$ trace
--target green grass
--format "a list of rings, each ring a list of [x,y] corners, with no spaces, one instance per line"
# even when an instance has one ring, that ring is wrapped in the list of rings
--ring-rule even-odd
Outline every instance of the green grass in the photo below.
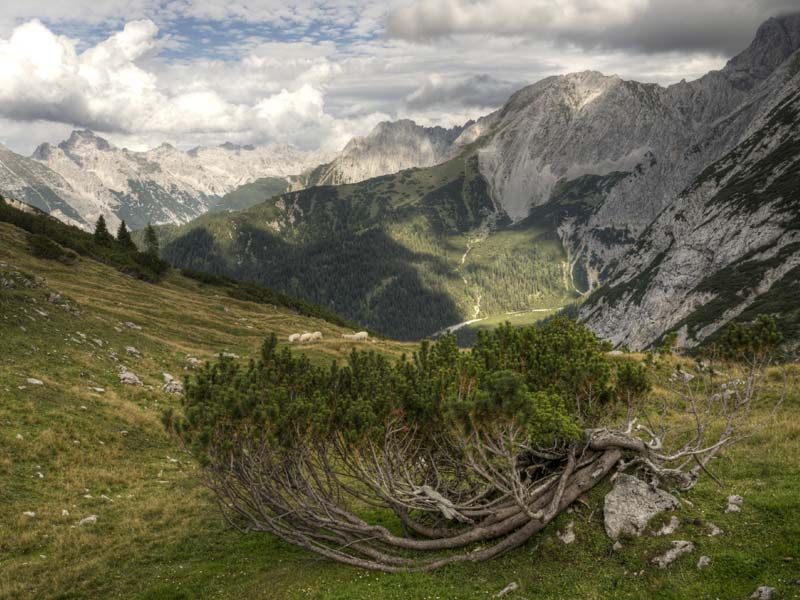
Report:
[[[510,599],[622,599],[747,598],[760,584],[776,587],[783,598],[800,598],[800,588],[791,583],[800,578],[800,423],[800,368],[788,370],[792,392],[777,420],[714,463],[714,470],[726,483],[723,491],[707,478],[685,497],[692,501],[681,509],[682,528],[671,538],[644,537],[626,542],[623,551],[614,554],[602,528],[602,488],[591,492],[587,507],[579,506],[516,552],[486,564],[454,566],[431,574],[390,575],[359,571],[323,560],[262,534],[241,535],[225,528],[211,497],[200,483],[197,465],[163,430],[159,418],[162,408],[178,402],[158,389],[163,371],[183,376],[187,353],[205,360],[224,350],[251,357],[270,330],[280,334],[319,329],[326,335],[322,344],[301,347],[319,361],[343,357],[352,346],[339,341],[340,329],[284,310],[228,298],[223,291],[171,273],[161,285],[146,284],[85,258],[70,266],[29,256],[22,232],[0,223],[0,260],[46,282],[44,287],[0,289],[0,598],[12,600],[110,598],[151,599],[237,598],[358,600],[490,598],[513,580],[521,586]],[[650,558],[668,548],[670,539],[692,539],[699,550],[663,571],[649,564]],[[112,351],[154,389],[125,387],[118,383]],[[578,542],[566,547],[555,538],[555,530],[573,520]],[[725,496],[736,492],[746,497],[742,514],[725,515]],[[707,538],[693,521],[711,520],[725,531],[724,537]],[[80,312],[71,312],[45,301],[52,291],[63,293]],[[394,355],[414,347],[378,340],[369,347]],[[699,573],[695,566],[700,553],[713,557],[711,566]],[[78,519],[96,513],[97,525],[76,527]],[[142,359],[129,358],[123,349],[131,344],[141,351]],[[141,332],[119,325],[126,320],[142,326]],[[28,376],[44,380],[43,387],[26,384]],[[32,520],[21,514],[28,510],[37,512]],[[96,394],[89,387],[104,387],[106,393]],[[90,341],[102,339],[102,349]]]

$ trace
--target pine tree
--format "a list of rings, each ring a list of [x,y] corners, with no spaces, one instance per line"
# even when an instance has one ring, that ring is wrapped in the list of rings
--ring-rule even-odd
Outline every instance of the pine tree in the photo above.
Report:
[[[126,249],[132,250],[136,250],[136,246],[124,221],[121,221],[117,231],[116,239],[119,244]]]
[[[155,258],[159,258],[160,251],[158,237],[152,224],[148,223],[144,234],[145,254]]]
[[[107,246],[111,244],[112,238],[109,232],[103,215],[100,215],[96,223],[94,233],[94,239],[97,244]]]

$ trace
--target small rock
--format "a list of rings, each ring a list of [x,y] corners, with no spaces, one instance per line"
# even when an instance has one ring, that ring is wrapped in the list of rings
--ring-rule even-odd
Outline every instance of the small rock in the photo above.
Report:
[[[727,498],[728,505],[725,510],[725,513],[741,512],[741,506],[744,501],[743,497],[739,495],[732,495]]]
[[[616,541],[612,547],[613,550],[617,552],[621,551],[623,549],[623,545],[618,541]]]
[[[694,375],[691,374],[682,370],[677,370],[670,376],[670,380],[677,382],[689,383],[694,379]]]
[[[135,357],[136,358],[140,358],[141,354],[138,349],[132,346],[126,346],[125,350],[127,354],[128,354]]]
[[[143,385],[140,379],[132,372],[125,369],[120,372],[119,375],[120,382],[124,384],[136,386],[141,386]]]
[[[563,531],[557,531],[557,537],[566,545],[572,544],[576,538],[574,531],[574,522],[569,522]]]
[[[53,304],[58,304],[62,303],[63,299],[60,293],[50,293],[48,297],[48,302],[52,303]]]
[[[776,589],[768,586],[761,586],[749,597],[756,600],[772,600],[775,596]]]
[[[688,541],[679,540],[671,542],[673,547],[662,555],[656,557],[651,561],[663,569],[667,567],[671,564],[678,558],[683,555],[693,552],[695,548],[693,543]]]
[[[709,531],[709,537],[714,537],[724,534],[723,530],[711,522],[707,522],[706,525]]]
[[[30,518],[34,518],[36,515],[37,514],[33,511],[25,511],[22,513],[24,517]]]
[[[105,389],[101,387],[89,387],[90,391],[92,391],[96,393],[104,393],[105,391]]]
[[[20,435],[19,433],[17,434],[16,435],[16,440],[19,441],[23,441],[24,439],[24,438],[21,433]]]
[[[657,533],[658,536],[665,536],[672,535],[678,529],[680,525],[680,521],[676,516],[672,516],[668,524],[665,524]]]
[[[516,582],[512,582],[495,595],[496,599],[497,598],[503,597],[515,591],[520,587]]]
[[[27,377],[26,382],[31,385],[44,385],[42,381],[38,379],[34,378],[28,378]]]
[[[41,471],[37,471],[36,474],[38,478],[43,479],[44,477],[43,473]]]
[[[711,558],[707,556],[701,556],[697,564],[697,570],[701,570],[708,566],[711,562]]]
[[[645,482],[635,477],[625,474],[619,474],[614,481],[614,487],[606,496],[604,502],[604,514],[605,528],[608,535],[612,540],[616,540],[623,534],[638,536],[644,531],[652,517],[665,511],[680,507],[678,500],[672,495],[662,490],[653,488]]]
[[[240,359],[239,355],[229,352],[221,352],[220,355],[221,357],[235,359]]]
[[[124,325],[130,329],[137,330],[142,330],[142,327],[132,322],[128,321],[127,321],[123,323],[125,324]]]
[[[79,526],[90,525],[96,524],[97,520],[97,515],[91,515],[89,516],[84,518],[79,521],[78,524]]]
[[[69,515],[69,511],[66,509],[62,509],[61,514],[62,517],[68,517]]]

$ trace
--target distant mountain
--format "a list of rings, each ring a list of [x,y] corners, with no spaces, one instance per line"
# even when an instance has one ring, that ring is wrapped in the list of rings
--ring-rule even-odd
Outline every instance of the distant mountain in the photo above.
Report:
[[[407,119],[394,122],[384,122],[377,125],[367,136],[353,138],[339,154],[329,163],[320,166],[311,173],[307,182],[307,187],[318,185],[336,185],[354,183],[411,168],[430,167],[443,162],[452,155],[451,150],[453,143],[467,126],[446,129],[439,127],[423,127]]]
[[[5,168],[0,173],[0,193],[26,201],[69,222],[88,228],[100,214],[104,214],[112,227],[123,218],[134,230],[148,223],[184,223],[204,213],[219,203],[224,196],[242,186],[267,177],[285,180],[288,186],[292,177],[310,169],[326,159],[326,154],[304,152],[287,145],[274,145],[260,148],[227,144],[212,148],[201,147],[185,152],[166,144],[143,153],[117,148],[90,131],[74,131],[69,139],[57,145],[41,144],[29,158],[0,147],[0,160]]]
[[[462,320],[539,306],[569,300],[570,293],[600,290],[580,312],[598,333],[636,349],[647,346],[714,296],[711,291],[697,296],[669,282],[675,271],[654,268],[685,241],[710,257],[718,251],[701,246],[717,232],[737,233],[719,220],[730,218],[764,243],[784,236],[784,209],[762,193],[775,177],[796,205],[800,180],[794,160],[796,148],[782,145],[775,117],[799,129],[789,100],[798,89],[800,14],[767,20],[759,29],[752,44],[719,71],[665,88],[590,72],[548,78],[515,93],[501,109],[460,129],[431,131],[407,122],[384,124],[366,138],[354,140],[335,160],[313,172],[308,184],[353,181],[405,166],[415,168],[349,185],[313,188],[286,195],[241,214],[199,221],[168,233],[167,257],[173,261],[259,281],[333,307],[350,317],[402,337],[422,336]],[[721,186],[731,179],[736,189],[749,189],[760,221],[716,209],[692,213],[697,226],[707,227],[694,238],[669,220],[683,218],[681,207],[706,190],[710,168]],[[756,247],[750,242],[735,244],[714,260],[687,259],[683,251],[663,264],[678,264],[693,277],[707,277],[746,257]],[[683,336],[694,344],[716,328],[692,330],[691,325]],[[757,158],[771,148],[768,160],[778,170],[765,174]],[[715,316],[716,326],[747,311],[725,310]],[[742,154],[749,139],[759,139],[769,147]],[[674,246],[663,246],[667,229],[678,232]],[[401,291],[400,284],[416,291],[413,299]],[[620,286],[637,281],[635,293]],[[555,241],[559,251],[552,250],[543,240]]]

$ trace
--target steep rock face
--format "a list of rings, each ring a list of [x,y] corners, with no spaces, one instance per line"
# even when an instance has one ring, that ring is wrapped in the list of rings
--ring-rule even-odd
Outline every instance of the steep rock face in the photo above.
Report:
[[[670,330],[678,331],[681,343],[690,347],[715,333],[732,318],[751,317],[761,311],[776,314],[791,338],[797,333],[798,311],[796,296],[800,280],[800,110],[800,54],[796,54],[784,67],[785,74],[795,73],[760,116],[749,126],[745,139],[730,152],[703,171],[687,189],[653,222],[630,253],[626,254],[606,287],[586,303],[580,312],[583,319],[600,336],[635,349],[645,348]]]
[[[309,185],[336,185],[353,183],[415,167],[430,167],[445,161],[449,154],[450,147],[463,130],[463,127],[448,129],[437,127],[428,128],[420,126],[410,120],[379,123],[367,136],[353,138],[337,157],[330,163],[322,166],[313,173],[309,181]]]
[[[92,219],[96,219],[102,212],[97,210],[97,206],[76,192],[65,179],[47,167],[32,159],[19,155],[0,144],[0,192],[8,197],[22,201],[50,214],[66,222],[83,227],[88,227]]]
[[[775,98],[792,74],[785,66],[800,45],[800,15],[768,20],[759,30],[751,46],[719,70],[692,82],[682,82],[667,88],[586,72],[548,78],[516,93],[503,108],[466,129],[460,139],[479,146],[480,169],[497,204],[516,222],[543,211],[538,208],[556,203],[571,205],[558,214],[560,235],[587,290],[604,282],[633,242],[703,169],[739,143],[752,123]],[[586,188],[587,178],[598,184],[592,204],[578,207],[568,187]],[[464,147],[457,139],[453,147]]]

